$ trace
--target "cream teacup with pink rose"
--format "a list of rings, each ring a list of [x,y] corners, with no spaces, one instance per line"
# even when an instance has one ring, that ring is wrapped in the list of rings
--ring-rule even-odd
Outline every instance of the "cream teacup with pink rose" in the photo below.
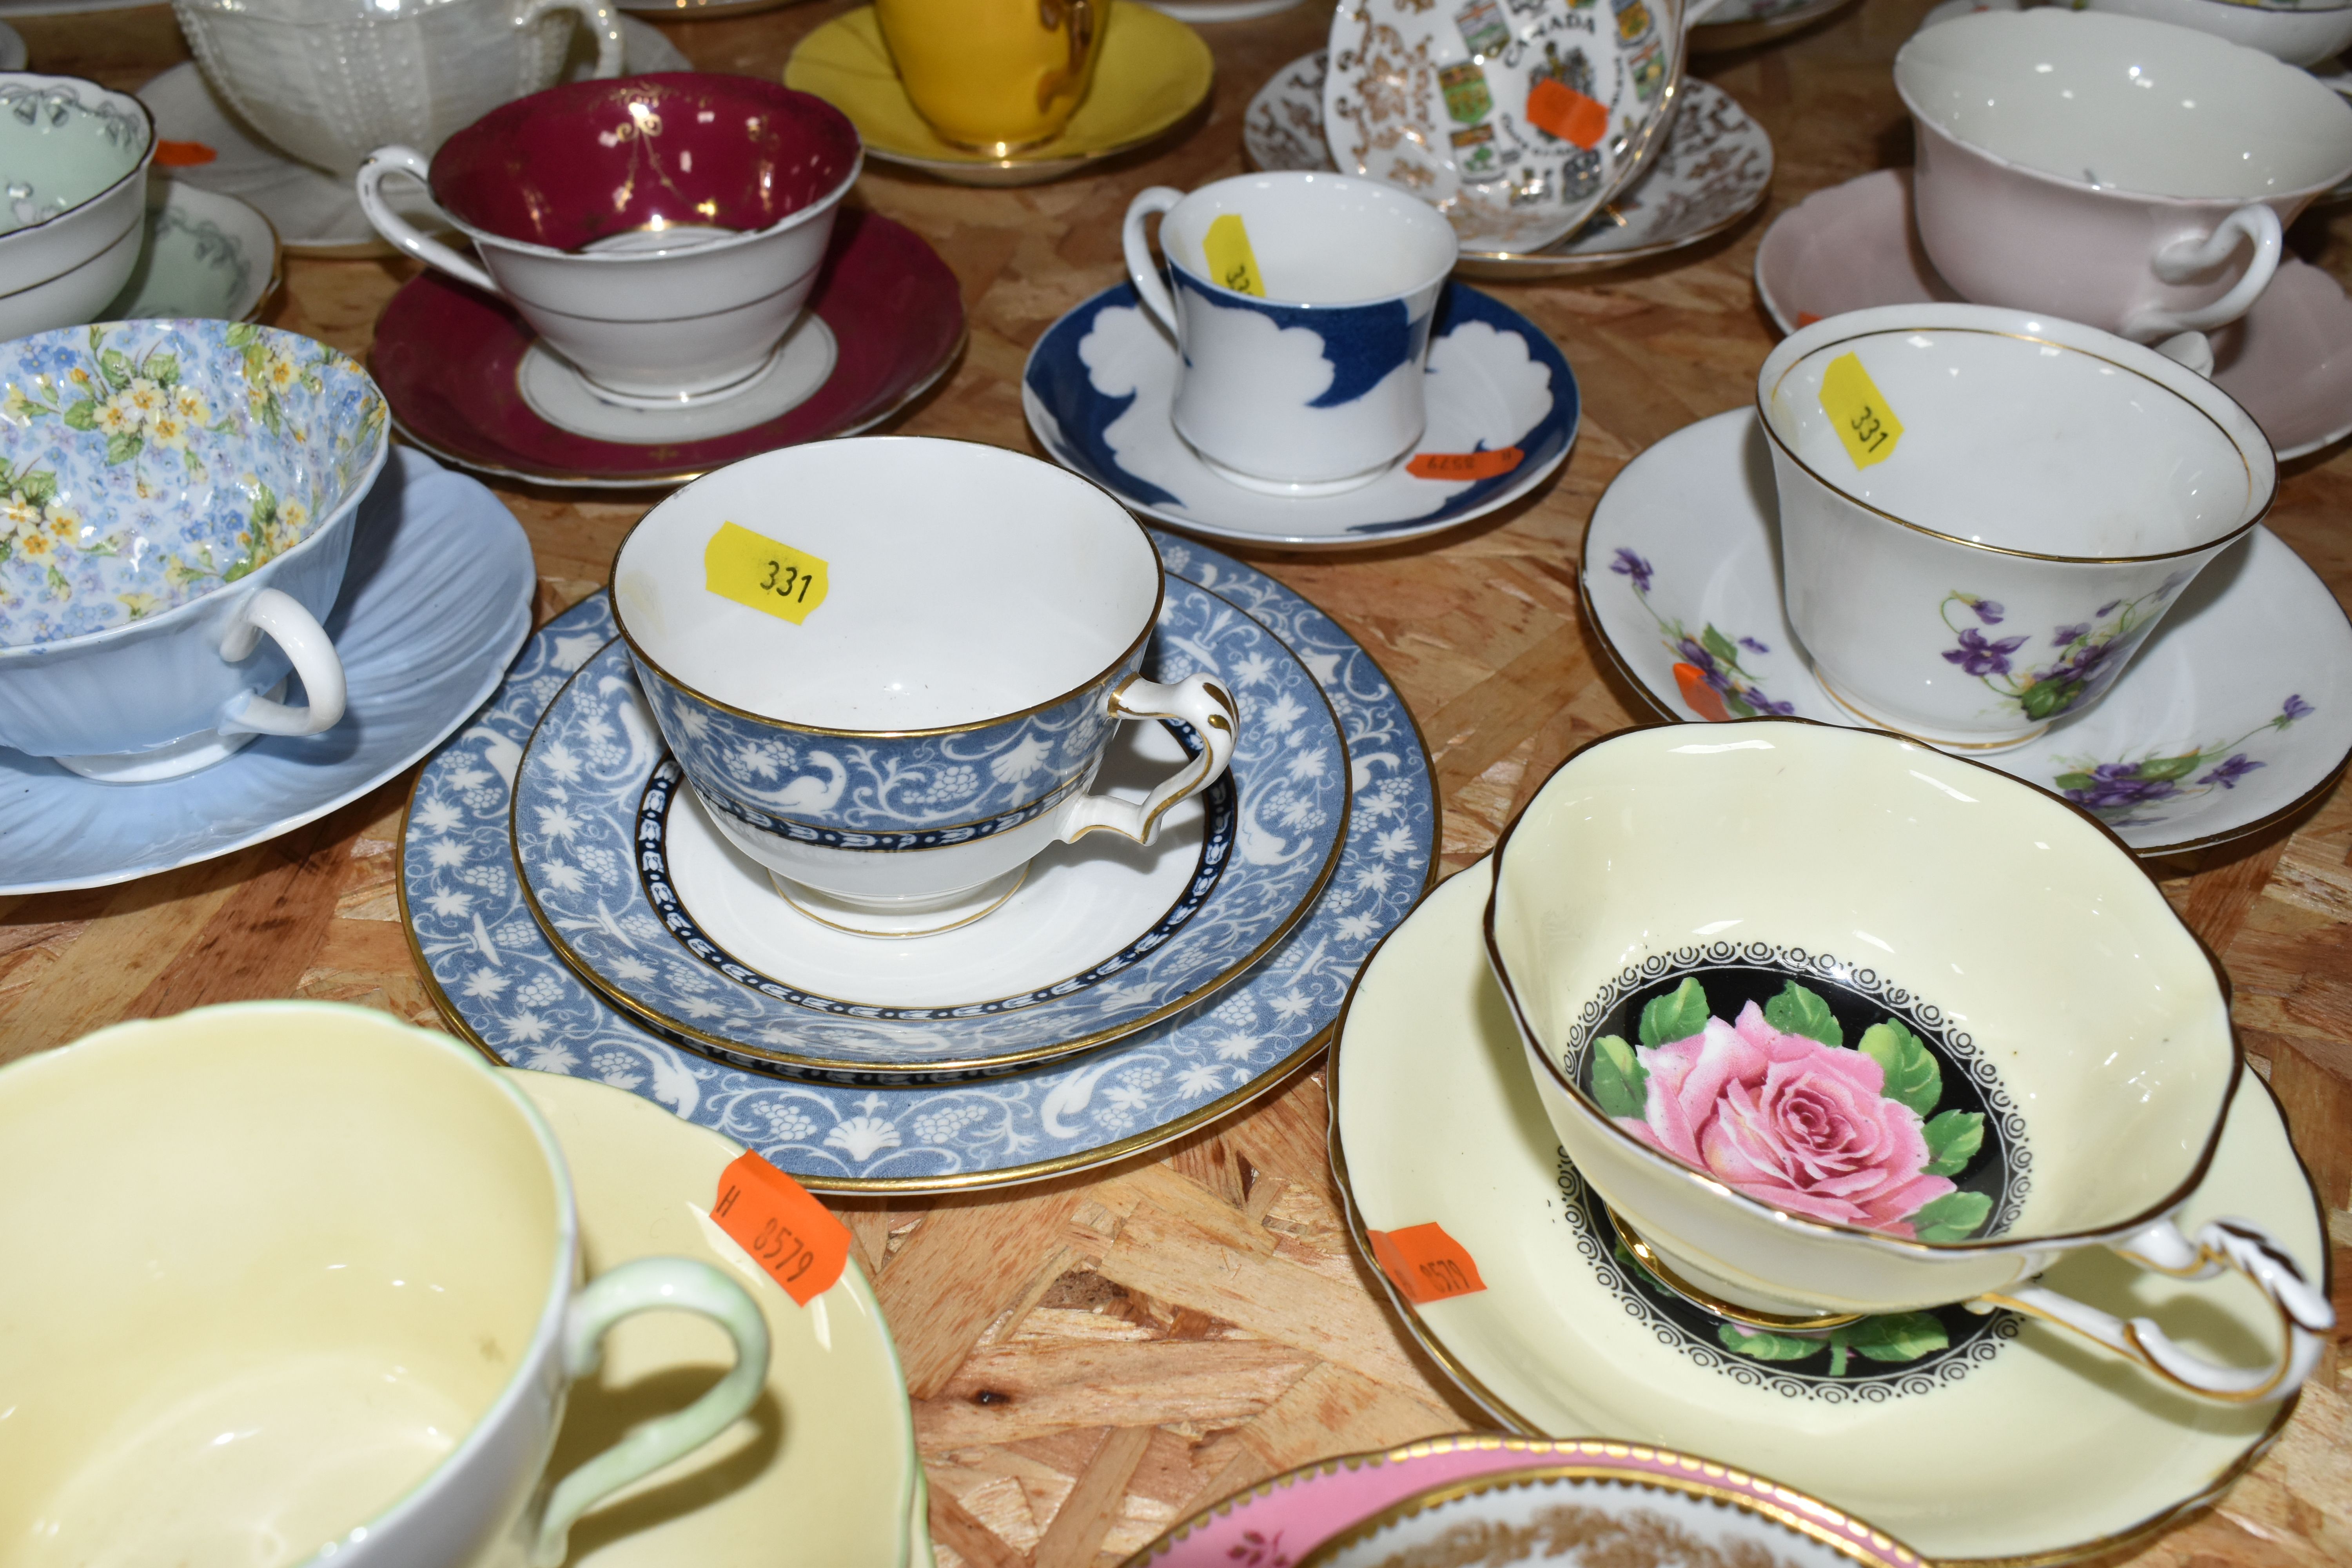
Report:
[[[2080,1334],[2179,1389],[2230,1403],[2273,1401],[2300,1386],[2334,1321],[2315,1258],[2298,1259],[2253,1223],[2225,1218],[2188,1236],[2169,1217],[2200,1183],[2245,1070],[2217,964],[2112,833],[2074,806],[2006,774],[1884,732],[1767,720],[1623,731],[1572,755],[1527,805],[1498,844],[1486,928],[1491,963],[1517,1023],[1549,1121],[1635,1259],[1663,1285],[1748,1335],[1839,1336],[1853,1344],[1932,1309],[2013,1310]],[[2184,1348],[2147,1318],[2126,1321],[2036,1283],[2067,1252],[2093,1245],[2177,1278],[2243,1274],[2276,1306],[2281,1329],[2263,1365],[2222,1366]]]

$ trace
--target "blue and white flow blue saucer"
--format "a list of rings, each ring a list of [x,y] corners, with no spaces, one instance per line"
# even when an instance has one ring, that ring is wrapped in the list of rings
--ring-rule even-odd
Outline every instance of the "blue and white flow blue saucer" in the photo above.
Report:
[[[909,942],[883,941],[831,927],[786,901],[763,870],[719,834],[656,737],[625,645],[611,643],[575,675],[540,721],[518,771],[512,808],[515,865],[549,942],[612,1005],[736,1065],[847,1082],[940,1081],[1005,1071],[1103,1045],[1198,1002],[1233,980],[1305,915],[1336,864],[1349,816],[1348,757],[1336,716],[1307,669],[1261,624],[1208,590],[1171,578],[1144,667],[1155,680],[1213,674],[1239,700],[1243,715],[1229,775],[1171,812],[1150,848],[1107,833],[1049,847],[1010,897],[982,918]],[[1167,727],[1123,725],[1095,787],[1138,801],[1186,754]]]
[[[1531,491],[1564,460],[1577,431],[1580,402],[1573,374],[1556,345],[1537,325],[1491,297],[1457,282],[1449,284],[1438,308],[1425,375],[1428,427],[1413,457],[1517,452],[1508,468],[1471,479],[1418,478],[1406,459],[1366,485],[1337,494],[1292,496],[1262,493],[1221,477],[1175,432],[1171,416],[1179,367],[1176,345],[1141,307],[1131,283],[1122,282],[1092,298],[1049,326],[1029,355],[1023,376],[1024,408],[1032,430],[1055,461],[1110,491],[1133,510],[1189,531],[1248,543],[1309,549],[1384,543],[1441,531],[1493,511]]]
[[[402,834],[400,897],[413,942],[437,1003],[454,1028],[509,1065],[605,1081],[746,1143],[808,1185],[828,1191],[931,1192],[996,1185],[1095,1166],[1163,1143],[1268,1092],[1318,1052],[1364,956],[1418,901],[1436,862],[1437,805],[1426,752],[1402,700],[1370,656],[1328,617],[1287,588],[1233,559],[1160,532],[1154,535],[1169,574],[1213,591],[1271,631],[1308,670],[1339,719],[1348,752],[1349,813],[1338,866],[1304,919],[1237,979],[1205,1002],[1091,1052],[1002,1077],[933,1085],[863,1085],[795,1080],[743,1071],[675,1044],[612,1006],[559,957],[532,915],[514,874],[509,803],[527,741],[555,696],[615,635],[606,596],[593,596],[540,629],[478,720],[425,765]]]
[[[152,784],[105,784],[80,777],[52,763],[0,746],[0,896],[108,885],[215,858],[287,832],[356,799],[405,769],[445,740],[490,693],[528,633],[536,579],[530,545],[518,521],[488,489],[411,449],[397,447],[362,506],[341,595],[325,625],[346,670],[346,717],[325,734],[300,739],[265,736],[203,772]]]

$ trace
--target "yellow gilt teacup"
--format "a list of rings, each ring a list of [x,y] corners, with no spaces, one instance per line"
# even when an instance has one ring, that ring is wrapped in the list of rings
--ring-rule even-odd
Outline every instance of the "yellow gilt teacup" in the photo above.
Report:
[[[1109,8],[1102,0],[876,0],[875,13],[900,78],[915,108],[942,139],[961,146],[1005,155],[1044,143],[1061,133],[1089,88]]]

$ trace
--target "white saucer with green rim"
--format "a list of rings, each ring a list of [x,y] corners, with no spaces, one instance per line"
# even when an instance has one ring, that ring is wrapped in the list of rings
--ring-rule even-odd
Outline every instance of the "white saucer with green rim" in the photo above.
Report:
[[[2279,536],[2258,525],[2191,583],[2103,700],[2063,717],[2038,739],[1981,761],[2084,806],[2142,857],[2179,854],[2246,837],[2305,809],[2334,784],[2352,751],[2352,627],[2329,588]],[[1580,585],[1591,623],[1618,671],[1666,720],[1734,720],[1769,711],[1851,726],[1854,720],[1822,686],[1785,616],[1779,567],[1776,489],[1765,441],[1750,409],[1702,419],[1654,445],[1619,473],[1596,506],[1582,544]],[[2012,681],[2064,659],[2069,641],[2093,628],[2028,625],[2012,617],[2000,626],[1996,675]]]
[[[2067,1562],[2137,1542],[2227,1487],[2277,1436],[2294,1405],[2222,1405],[2165,1391],[2132,1366],[2007,1313],[1971,1321],[1951,1309],[1842,1342],[1737,1334],[1665,1294],[1619,1253],[1606,1215],[1559,1150],[1480,938],[1492,873],[1484,860],[1436,889],[1372,956],[1343,1016],[1333,1063],[1333,1163],[1359,1248],[1370,1254],[1364,1232],[1437,1224],[1473,1258],[1485,1289],[1419,1306],[1391,1301],[1430,1355],[1507,1429],[1555,1437],[1601,1436],[1675,1448],[1768,1475],[1871,1521],[1932,1559],[2008,1563]],[[2235,1100],[2210,1175],[2179,1215],[2185,1225],[2242,1215],[2268,1227],[2315,1275],[2328,1259],[2320,1213],[2272,1097],[2252,1082]],[[2215,1358],[2251,1363],[2274,1352],[2274,1313],[2251,1288],[2172,1283],[2097,1251],[2074,1254],[2047,1273],[2050,1284],[2113,1312],[2153,1316]]]
[[[777,1562],[780,1531],[794,1562],[932,1568],[924,1517],[926,1490],[896,1346],[873,1290],[854,1258],[832,1287],[802,1307],[707,1216],[722,1173],[742,1152],[741,1145],[618,1088],[558,1075],[509,1068],[507,1076],[544,1115],[562,1149],[578,1203],[583,1265],[591,1275],[642,1256],[680,1256],[710,1261],[738,1278],[763,1310],[772,1337],[768,1392],[729,1433],[592,1509],[572,1530],[567,1568],[756,1568]],[[600,1371],[574,1385],[549,1473],[557,1477],[608,1446],[626,1427],[685,1405],[727,1363],[725,1339],[683,1313],[631,1318],[606,1336]],[[697,1352],[708,1356],[709,1371],[698,1381]]]
[[[119,321],[155,318],[206,318],[234,321],[254,321],[280,279],[281,252],[274,227],[262,213],[243,200],[160,175],[151,175],[145,217],[146,238],[142,256],[124,289],[99,319]]]

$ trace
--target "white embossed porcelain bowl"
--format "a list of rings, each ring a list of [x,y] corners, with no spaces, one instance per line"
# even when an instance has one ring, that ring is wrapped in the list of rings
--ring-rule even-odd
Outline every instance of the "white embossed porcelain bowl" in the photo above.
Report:
[[[341,668],[320,625],[339,592],[358,506],[386,457],[386,406],[370,377],[350,358],[310,339],[264,327],[209,320],[112,322],[0,343],[0,742],[100,777],[132,779],[205,765],[255,733],[311,734],[334,725],[342,710]],[[289,708],[268,696],[293,671],[300,674],[309,706]]]
[[[136,99],[81,79],[0,71],[0,338],[16,337],[89,321],[119,293],[138,261],[144,237],[144,174],[155,149],[152,120]]]

